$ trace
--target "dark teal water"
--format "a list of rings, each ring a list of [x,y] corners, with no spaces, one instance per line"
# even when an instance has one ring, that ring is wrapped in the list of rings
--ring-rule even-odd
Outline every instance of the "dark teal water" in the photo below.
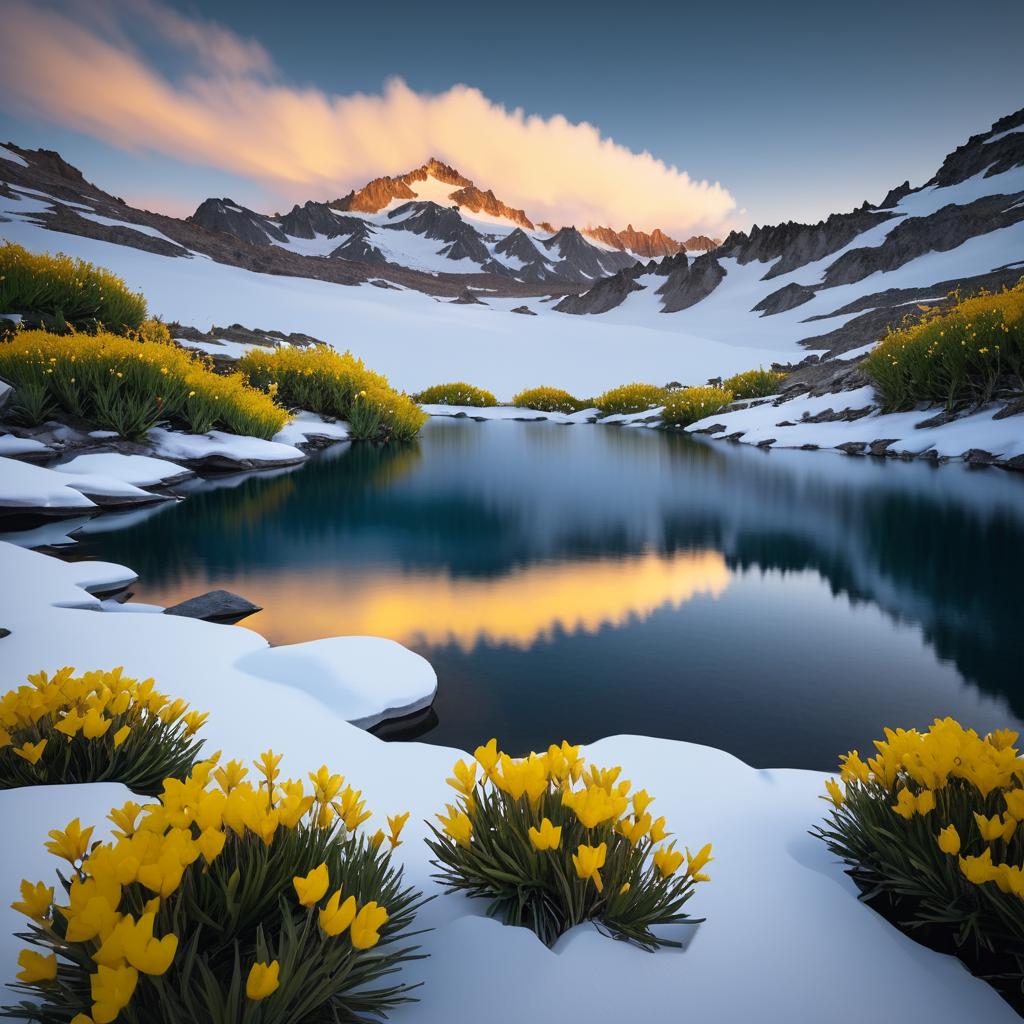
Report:
[[[290,471],[192,483],[187,501],[135,514],[103,517],[85,527],[77,554],[126,563],[140,573],[135,599],[166,604],[217,586],[238,592],[266,608],[245,623],[279,644],[345,633],[387,635],[426,655],[437,671],[440,689],[432,711],[387,733],[469,748],[495,734],[506,749],[523,753],[564,737],[584,742],[615,733],[643,733],[723,747],[754,765],[832,768],[839,751],[868,747],[885,725],[926,726],[934,716],[950,714],[982,731],[1005,725],[1020,728],[1024,710],[1024,478],[1001,472],[800,452],[764,451],[640,429],[434,420],[418,443],[405,449],[337,446]]]

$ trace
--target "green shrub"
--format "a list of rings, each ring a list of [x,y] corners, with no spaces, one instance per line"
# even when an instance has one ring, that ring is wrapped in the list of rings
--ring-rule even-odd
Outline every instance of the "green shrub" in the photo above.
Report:
[[[409,999],[411,986],[390,978],[417,950],[403,943],[423,898],[402,882],[402,872],[390,860],[406,815],[391,820],[390,842],[381,831],[369,839],[357,829],[368,816],[360,793],[323,767],[311,777],[310,793],[301,781],[279,779],[279,757],[268,751],[255,763],[259,773],[251,784],[241,763],[200,762],[186,781],[168,780],[157,803],[143,807],[131,802],[108,815],[116,828],[110,841],[91,845],[92,828],[83,829],[78,819],[51,834],[47,848],[71,866],[67,878],[60,874],[61,899],[43,882],[24,881],[17,909],[32,920],[24,936],[35,948],[22,951],[16,990],[28,998],[18,1007],[6,1007],[5,1015],[51,1024],[87,1018],[99,1024],[116,1020],[149,1024],[259,1024],[319,1024],[374,1020]]]
[[[733,401],[734,396],[729,390],[708,386],[681,389],[670,393],[667,398],[661,416],[663,422],[668,425],[684,427],[716,413]]]
[[[636,413],[650,410],[662,406],[671,392],[653,385],[640,383],[635,383],[612,388],[594,400],[595,405],[603,415]]]
[[[576,746],[551,746],[546,754],[515,760],[498,751],[495,739],[476,750],[474,763],[457,762],[449,783],[459,795],[457,806],[448,805],[447,815],[438,815],[443,829],[431,828],[433,839],[426,839],[441,873],[435,876],[448,890],[490,900],[487,912],[507,924],[530,927],[549,947],[571,926],[592,919],[615,936],[649,949],[680,943],[653,933],[652,926],[695,922],[681,911],[697,883],[708,879],[700,870],[711,858],[710,843],[695,855],[675,851],[675,841],[665,847],[665,818],[653,820],[647,809],[652,799],[642,790],[628,797],[630,782],[617,780],[621,769],[587,768]]]
[[[453,382],[432,386],[413,396],[416,402],[420,404],[434,404],[460,406],[491,407],[498,405],[497,399],[491,392],[474,386],[465,382]]]
[[[828,821],[815,832],[847,865],[864,894],[901,926],[951,945],[977,973],[1007,979],[1020,1005],[1024,972],[1024,806],[1024,763],[1015,747],[1017,733],[1005,729],[982,737],[949,718],[937,721],[925,732],[885,729],[885,741],[876,741],[877,755],[863,761],[855,750],[841,759],[841,783],[830,779],[826,786],[832,806]]]
[[[512,400],[512,406],[547,412],[573,413],[586,407],[583,402],[576,398],[567,391],[552,387],[542,386],[524,390],[515,395]]]
[[[76,677],[72,668],[65,667],[50,677],[44,671],[29,677],[28,682],[0,698],[0,789],[39,784],[65,784],[110,781],[120,782],[139,793],[151,796],[159,792],[166,777],[185,778],[193,768],[203,741],[193,738],[208,716],[192,710],[181,699],[173,701],[153,689],[153,680],[142,682],[123,676],[121,669],[88,672]]]
[[[271,393],[288,406],[346,420],[352,429],[352,436],[361,439],[405,441],[414,438],[428,418],[408,396],[391,388],[385,376],[367,369],[362,361],[347,352],[340,353],[326,346],[319,345],[306,348],[251,349],[239,362],[239,368],[253,387]]]
[[[0,311],[41,315],[58,331],[70,327],[81,329],[104,329],[121,334],[139,329],[146,317],[146,303],[142,294],[130,292],[122,279],[110,272],[82,260],[64,255],[33,254],[18,244],[6,242],[0,245]]]
[[[39,422],[57,409],[130,439],[144,439],[148,430],[164,419],[179,423],[198,433],[217,427],[233,433],[269,439],[287,423],[287,413],[268,396],[247,386],[241,374],[216,374],[203,356],[162,340],[142,340],[141,336],[125,337],[108,333],[57,335],[40,330],[18,332],[10,341],[0,343],[0,375],[15,387],[15,408],[27,422]],[[144,329],[150,338],[159,339],[163,334],[152,323]]]
[[[747,399],[765,397],[776,394],[781,384],[786,378],[787,374],[783,372],[766,370],[759,368],[734,375],[724,380],[722,385],[725,390],[732,392],[735,399]]]
[[[883,406],[888,411],[911,409],[919,403],[942,403],[949,411],[959,403],[984,404],[1001,394],[1018,395],[1024,390],[1024,278],[1014,287],[995,294],[983,291],[963,300],[954,292],[955,305],[945,311],[920,305],[917,317],[907,317],[898,329],[891,330],[866,358],[862,366],[880,392]]]

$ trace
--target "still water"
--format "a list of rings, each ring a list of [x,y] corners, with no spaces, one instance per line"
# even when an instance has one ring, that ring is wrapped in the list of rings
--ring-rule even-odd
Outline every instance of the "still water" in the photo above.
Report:
[[[641,429],[433,420],[418,443],[408,447],[334,446],[296,469],[187,484],[188,501],[89,522],[74,555],[124,562],[140,573],[134,599],[167,605],[215,587],[236,591],[266,609],[244,622],[278,645],[338,634],[374,634],[393,638],[423,654],[436,668],[440,689],[431,712],[387,728],[385,735],[469,748],[495,734],[505,749],[521,753],[564,738],[583,742],[622,732],[690,740],[723,748],[757,766],[833,767],[838,751],[868,747],[885,725],[923,726],[947,713],[982,731],[1007,724],[1020,729],[1024,710],[1024,478],[1003,472],[798,452],[759,450]]]

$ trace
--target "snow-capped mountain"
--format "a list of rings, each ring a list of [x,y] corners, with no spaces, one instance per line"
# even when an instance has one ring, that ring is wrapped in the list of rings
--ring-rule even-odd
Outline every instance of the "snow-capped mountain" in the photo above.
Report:
[[[377,178],[345,197],[326,203],[310,201],[284,215],[265,216],[226,199],[207,199],[188,221],[209,231],[229,234],[256,246],[279,246],[299,254],[393,265],[430,273],[493,274],[523,283],[590,284],[637,263],[638,259],[678,252],[681,246],[656,229],[650,235],[630,229],[622,234],[602,228],[579,231],[573,226],[556,231],[551,224],[531,220],[523,210],[509,207],[489,190],[483,192],[451,166],[434,159],[402,176]]]
[[[379,178],[331,203],[308,202],[282,214],[261,214],[224,199],[209,199],[185,221],[133,208],[91,184],[55,152],[0,146],[0,236],[38,249],[63,249],[114,269],[147,294],[165,317],[200,326],[248,320],[249,326],[332,338],[333,324],[361,325],[386,364],[388,346],[394,344],[394,373],[408,372],[410,323],[422,332],[423,381],[417,368],[409,386],[431,384],[443,355],[453,376],[488,385],[488,374],[498,375],[499,337],[511,347],[502,382],[522,372],[525,386],[545,377],[543,366],[551,365],[550,383],[585,378],[587,388],[620,383],[623,377],[690,381],[768,363],[831,362],[856,356],[919,303],[940,304],[950,291],[1000,287],[1024,276],[1024,109],[1004,118],[951,153],[928,183],[895,187],[881,200],[812,224],[759,226],[718,239],[687,239],[700,251],[639,258],[639,249],[678,244],[660,233],[560,227],[535,221],[436,160],[397,178]],[[539,313],[537,317],[504,317],[507,312]]]

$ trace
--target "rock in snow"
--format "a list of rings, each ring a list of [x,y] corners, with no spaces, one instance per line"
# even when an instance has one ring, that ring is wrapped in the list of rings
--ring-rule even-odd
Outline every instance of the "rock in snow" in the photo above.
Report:
[[[163,613],[170,615],[176,615],[217,622],[236,622],[249,615],[262,610],[259,606],[238,595],[222,589],[218,589],[195,597],[166,608]]]

